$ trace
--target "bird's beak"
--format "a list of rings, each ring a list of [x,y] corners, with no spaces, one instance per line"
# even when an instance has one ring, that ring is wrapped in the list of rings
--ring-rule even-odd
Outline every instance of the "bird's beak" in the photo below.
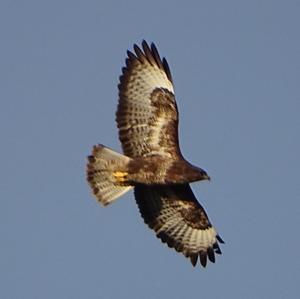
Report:
[[[210,181],[211,179],[209,175],[204,171],[203,170],[202,176],[202,180],[206,180]]]
[[[211,180],[210,176],[206,174],[204,177],[204,179],[207,179],[208,181],[212,181]]]

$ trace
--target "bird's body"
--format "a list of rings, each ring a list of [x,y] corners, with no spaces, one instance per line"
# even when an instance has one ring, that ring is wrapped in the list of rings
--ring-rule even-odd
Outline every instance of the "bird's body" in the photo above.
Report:
[[[153,157],[141,158],[136,158],[129,162],[129,174],[128,181],[132,181],[132,184],[139,183],[151,185],[156,184],[180,184],[198,181],[203,180],[209,178],[205,172],[201,169],[197,167],[192,165],[183,159],[181,160],[168,159],[160,157],[154,156]]]
[[[188,183],[209,179],[207,173],[201,168],[194,166],[184,159],[179,148],[178,131],[178,113],[170,69],[165,58],[161,60],[154,43],[151,47],[144,41],[141,49],[134,44],[134,53],[127,51],[128,56],[119,85],[119,102],[116,117],[119,133],[124,155],[117,153],[102,145],[95,145],[87,166],[87,179],[96,197],[103,205],[107,205],[134,187],[135,198],[145,222],[153,229],[161,240],[191,259],[193,266],[200,259],[201,264],[205,267],[208,257],[210,261],[215,262],[215,253],[221,254],[218,242],[223,242],[210,222],[204,210],[195,197]]]
[[[163,158],[159,156],[151,156],[147,157],[140,157],[132,159],[116,168],[111,170],[114,172],[121,172],[115,176],[123,179],[122,184],[126,184],[134,186],[138,184],[142,184],[151,185],[160,184],[160,185],[173,183],[180,184],[203,180],[209,178],[203,170],[197,167],[192,165],[183,159],[179,160],[175,160],[170,158]]]

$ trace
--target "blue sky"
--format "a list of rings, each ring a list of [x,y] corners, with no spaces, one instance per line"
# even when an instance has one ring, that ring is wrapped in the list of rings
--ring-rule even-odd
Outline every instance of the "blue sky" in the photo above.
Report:
[[[173,1],[2,1],[0,5],[0,134],[1,138],[0,173],[0,241],[0,298],[198,298],[296,298],[299,292],[300,263],[299,248],[300,207],[299,160],[300,146],[300,81],[299,1],[183,1],[177,4]],[[100,142],[120,151],[114,117],[117,101],[117,83],[128,50],[144,39],[155,42],[162,56],[166,56],[173,75],[180,116],[180,140],[182,151],[187,159],[205,169],[212,178],[211,182],[196,183],[191,186],[225,242],[222,256],[218,256],[216,264],[193,268],[187,259],[162,244],[142,222],[131,191],[108,208],[102,208],[91,195],[85,179],[85,163],[92,146]]]

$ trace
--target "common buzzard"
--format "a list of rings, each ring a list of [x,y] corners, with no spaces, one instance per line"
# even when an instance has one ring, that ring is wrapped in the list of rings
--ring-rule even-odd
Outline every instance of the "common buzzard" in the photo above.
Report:
[[[166,58],[161,59],[156,47],[153,43],[149,46],[144,40],[141,48],[134,44],[134,52],[127,51],[126,65],[122,70],[119,87],[119,101],[116,116],[116,120],[124,155],[116,152],[100,144],[93,147],[92,154],[88,157],[87,172],[87,179],[95,196],[105,207],[130,189],[134,188],[135,198],[141,214],[146,224],[156,232],[158,238],[171,247],[182,253],[191,260],[194,267],[199,259],[201,264],[205,267],[207,263],[207,257],[211,262],[215,263],[215,253],[222,254],[217,242],[224,243],[211,224],[203,207],[199,204],[190,187],[191,182],[210,179],[204,170],[191,164],[185,160],[180,151],[178,136],[178,113],[171,74]]]

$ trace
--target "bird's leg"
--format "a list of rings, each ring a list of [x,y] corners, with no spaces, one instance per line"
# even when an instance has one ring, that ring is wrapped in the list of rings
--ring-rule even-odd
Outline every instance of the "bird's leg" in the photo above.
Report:
[[[124,185],[126,183],[127,179],[128,172],[120,171],[117,171],[113,172],[113,175],[115,179],[117,184]]]

